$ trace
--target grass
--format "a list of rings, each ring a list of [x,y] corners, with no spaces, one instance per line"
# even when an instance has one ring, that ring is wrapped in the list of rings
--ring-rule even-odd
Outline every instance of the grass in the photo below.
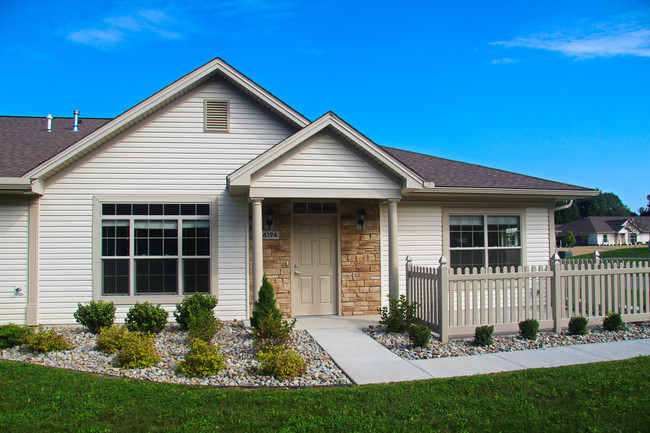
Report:
[[[635,248],[634,247],[617,249],[613,250],[604,251],[600,251],[600,258],[627,258],[646,259],[650,259],[650,252],[647,245],[640,245]],[[583,254],[585,255],[579,255],[566,258],[568,259],[588,259],[593,258],[593,254]]]
[[[630,360],[468,377],[391,384],[317,389],[222,389],[210,387],[175,385],[107,377],[22,363],[0,361],[0,431],[7,432],[135,432],[344,431],[391,431],[584,431],[599,432],[646,431],[650,421],[650,374],[650,356]]]

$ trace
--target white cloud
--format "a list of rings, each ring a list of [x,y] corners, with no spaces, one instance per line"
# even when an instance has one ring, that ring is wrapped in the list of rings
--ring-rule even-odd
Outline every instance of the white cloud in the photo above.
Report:
[[[68,39],[79,43],[104,48],[117,43],[121,41],[123,37],[123,33],[119,30],[114,28],[110,28],[105,30],[90,28],[70,33],[67,37]]]
[[[517,59],[507,58],[502,58],[500,59],[493,59],[491,63],[494,64],[506,64],[517,63],[518,61]]]

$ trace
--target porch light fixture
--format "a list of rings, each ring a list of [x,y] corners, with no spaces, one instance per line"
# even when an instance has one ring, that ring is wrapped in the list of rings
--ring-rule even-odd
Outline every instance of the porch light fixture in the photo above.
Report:
[[[271,229],[274,223],[274,214],[272,210],[268,210],[265,214],[265,222],[268,230],[272,230]]]
[[[367,215],[364,209],[360,209],[357,213],[356,218],[357,216],[357,221],[356,228],[359,229],[363,229],[365,228],[366,218]]]

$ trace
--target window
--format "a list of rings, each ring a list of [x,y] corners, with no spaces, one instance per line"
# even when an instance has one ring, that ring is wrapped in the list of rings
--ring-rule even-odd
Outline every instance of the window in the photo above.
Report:
[[[629,243],[632,244],[636,244],[638,239],[637,234],[638,233],[629,233]]]
[[[608,236],[607,234],[603,234],[603,244],[607,243],[608,241]]]
[[[204,107],[204,127],[205,131],[216,132],[229,132],[229,102],[222,100],[205,100]]]
[[[521,257],[521,240],[520,217],[505,215],[501,216],[491,215],[450,215],[449,219],[450,241],[450,267],[457,268],[520,266],[522,262]]]
[[[146,204],[102,203],[101,208],[101,275],[102,296],[162,295],[183,295],[197,292],[210,293],[210,262],[211,258],[210,235],[210,203],[188,204],[182,203]]]
[[[293,214],[337,214],[337,202],[293,202]]]

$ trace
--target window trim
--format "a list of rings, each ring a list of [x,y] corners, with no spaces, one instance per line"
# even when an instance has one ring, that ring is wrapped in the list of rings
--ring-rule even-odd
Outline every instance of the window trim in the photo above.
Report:
[[[451,269],[450,226],[450,216],[483,216],[487,222],[487,216],[518,216],[520,221],[521,265],[523,267],[527,266],[527,244],[526,217],[526,209],[518,207],[509,208],[505,207],[502,208],[447,208],[443,209],[443,231],[442,235],[443,245],[443,255],[446,257]],[[489,249],[486,245],[485,250]],[[488,259],[486,254],[485,260]]]
[[[158,304],[174,304],[182,301],[187,295],[165,295],[161,294],[149,295],[103,295],[102,290],[102,205],[104,202],[129,204],[174,203],[186,204],[207,203],[211,204],[210,219],[210,231],[211,235],[210,244],[210,294],[218,297],[218,197],[211,195],[133,195],[129,196],[104,195],[93,197],[92,248],[92,300],[99,300],[110,301],[117,305],[132,305],[136,303],[145,301]],[[149,216],[142,216],[142,219],[149,219]],[[131,274],[131,279],[135,276]]]

